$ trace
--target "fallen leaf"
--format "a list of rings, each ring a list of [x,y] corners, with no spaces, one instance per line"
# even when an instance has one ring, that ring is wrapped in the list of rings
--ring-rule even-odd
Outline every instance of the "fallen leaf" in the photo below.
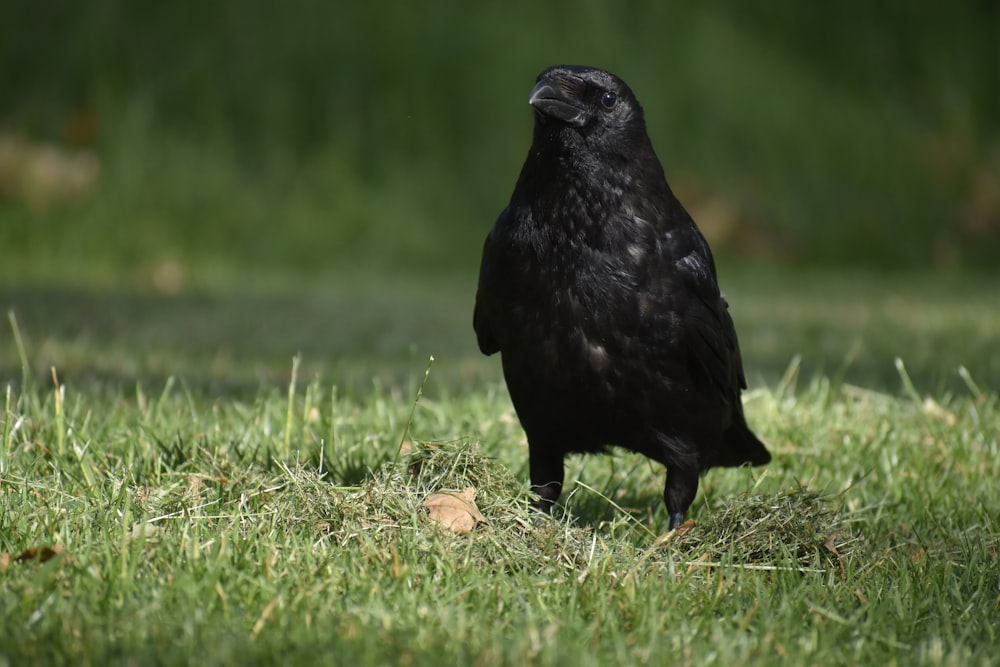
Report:
[[[835,556],[839,558],[840,556],[839,552],[836,547],[835,537],[842,531],[838,529],[831,532],[824,543],[824,547],[831,553]]]
[[[2,552],[0,555],[0,570],[2,570],[9,566],[11,560],[9,552]]]
[[[684,535],[694,528],[696,524],[693,519],[688,519],[675,529],[669,531],[659,536],[655,541],[655,546],[661,546],[669,544],[677,538]]]
[[[60,546],[56,545],[52,547],[45,546],[39,547],[32,547],[25,550],[12,560],[18,562],[32,561],[45,562],[62,553],[64,549]]]
[[[675,529],[676,534],[683,534],[691,530],[696,525],[694,519],[688,519]]]
[[[478,523],[485,523],[486,519],[479,511],[475,503],[476,488],[469,487],[460,492],[454,491],[444,491],[432,495],[425,500],[423,504],[429,511],[430,520],[461,534],[469,533]]]

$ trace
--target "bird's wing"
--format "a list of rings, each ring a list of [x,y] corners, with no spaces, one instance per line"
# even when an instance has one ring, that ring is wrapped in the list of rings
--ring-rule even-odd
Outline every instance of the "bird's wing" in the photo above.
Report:
[[[728,305],[724,298],[716,293],[700,293],[687,313],[689,349],[693,359],[702,369],[727,402],[742,389],[746,387],[735,328],[728,310]]]
[[[498,341],[486,314],[486,310],[481,302],[488,297],[487,290],[484,279],[492,269],[493,260],[490,252],[493,235],[492,230],[484,244],[479,281],[473,315],[473,326],[481,352],[486,355],[491,355],[501,350]]]
[[[747,384],[744,371],[742,357],[734,324],[729,311],[729,305],[724,296],[720,296],[720,300],[726,326],[729,346],[733,356],[731,356],[731,364],[734,368],[736,381],[740,390],[747,388]]]
[[[683,316],[691,361],[704,372],[704,376],[716,387],[727,402],[731,401],[746,385],[735,327],[728,310],[728,304],[719,291],[713,265],[706,244],[701,240],[702,249],[694,251],[675,265],[688,287],[690,296]]]
[[[500,351],[500,346],[490,328],[479,304],[477,295],[477,302],[474,308],[473,319],[473,326],[476,333],[478,345],[481,351],[484,355],[491,355]]]

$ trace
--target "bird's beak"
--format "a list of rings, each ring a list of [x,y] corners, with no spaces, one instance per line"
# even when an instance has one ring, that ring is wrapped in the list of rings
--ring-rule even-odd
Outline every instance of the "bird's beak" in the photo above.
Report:
[[[532,90],[529,97],[529,104],[542,116],[557,119],[572,125],[583,125],[585,121],[585,108],[576,98],[574,94],[579,86],[579,82],[567,77],[556,76],[544,78],[538,81]]]

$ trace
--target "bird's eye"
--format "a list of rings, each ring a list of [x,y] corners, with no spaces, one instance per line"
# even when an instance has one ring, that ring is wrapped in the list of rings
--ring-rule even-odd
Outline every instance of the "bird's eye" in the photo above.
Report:
[[[616,104],[618,100],[617,94],[611,91],[606,91],[603,95],[601,99],[601,103],[604,108],[608,110],[613,109]]]

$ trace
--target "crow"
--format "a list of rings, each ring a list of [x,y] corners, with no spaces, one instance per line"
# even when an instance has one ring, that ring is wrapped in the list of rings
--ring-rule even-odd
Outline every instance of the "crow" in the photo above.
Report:
[[[528,440],[530,477],[537,510],[548,513],[562,491],[566,454],[604,452],[610,445],[640,453],[667,466],[664,500],[672,530],[681,525],[696,495],[700,474],[712,466],[761,465],[771,460],[767,448],[746,425],[740,396],[746,384],[735,328],[718,285],[714,260],[706,240],[671,190],[647,134],[643,111],[631,89],[619,77],[600,69],[565,65],[548,68],[539,75],[528,99],[535,113],[533,140],[509,202],[489,232],[483,249],[473,322],[479,348],[486,356],[499,352],[509,395]]]

